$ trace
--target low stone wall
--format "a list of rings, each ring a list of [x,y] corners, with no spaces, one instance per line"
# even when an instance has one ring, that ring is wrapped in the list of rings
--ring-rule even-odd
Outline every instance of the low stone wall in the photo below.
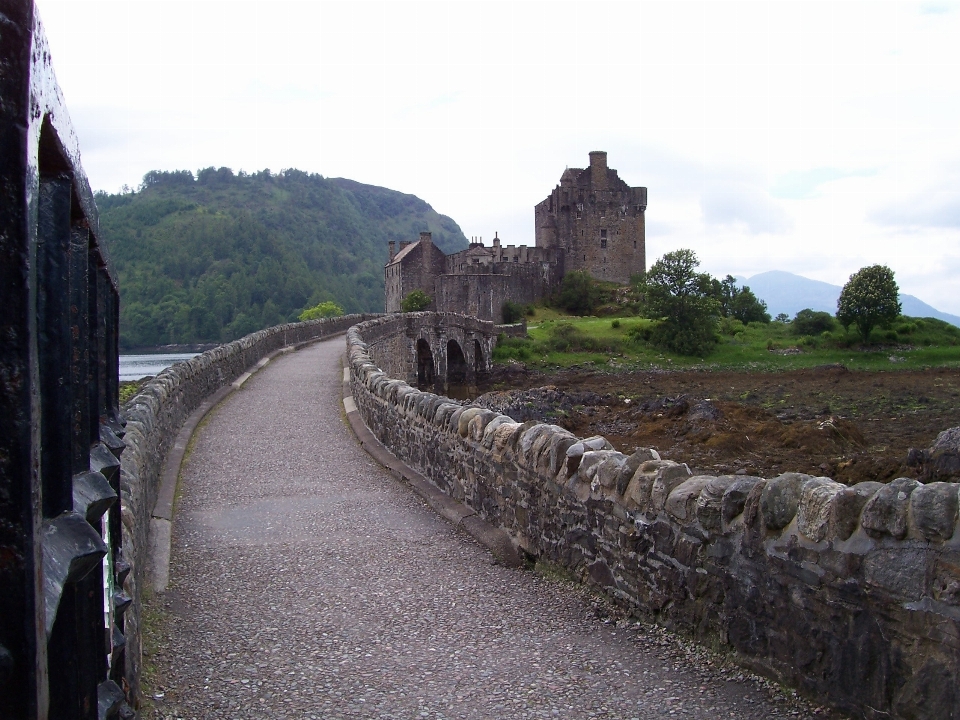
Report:
[[[417,390],[383,372],[369,350],[368,339],[384,343],[384,325],[364,323],[347,331],[352,396],[365,423],[386,447],[444,491],[505,531],[530,555],[562,565],[667,625],[734,651],[742,663],[847,712],[870,718],[960,718],[960,538],[957,531],[958,484],[924,484],[908,479],[846,487],[829,479],[789,472],[772,479],[742,476],[692,476],[686,465],[660,459],[655,450],[639,450],[630,457],[615,451],[603,437],[580,439],[557,426],[514,422],[511,418]]]
[[[146,384],[122,409],[126,422],[124,441],[126,445],[121,461],[121,509],[124,559],[133,566],[124,586],[133,601],[125,615],[127,644],[127,678],[135,695],[139,696],[141,660],[141,605],[148,552],[150,521],[156,502],[164,460],[185,421],[207,398],[234,381],[263,358],[280,349],[343,332],[352,325],[376,316],[368,315],[353,315],[278,326],[257,332],[168,368]]]

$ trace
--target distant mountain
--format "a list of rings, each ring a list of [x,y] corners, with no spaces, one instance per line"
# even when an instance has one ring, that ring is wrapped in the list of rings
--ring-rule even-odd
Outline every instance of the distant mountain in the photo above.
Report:
[[[138,192],[122,194],[97,193],[101,232],[119,274],[121,306],[121,348],[126,349],[163,345],[229,341],[260,328],[296,319],[301,310],[327,300],[338,302],[347,312],[379,312],[384,308],[384,265],[388,259],[388,240],[417,240],[421,231],[432,231],[434,242],[447,253],[468,247],[468,242],[457,224],[417,197],[384,188],[292,170],[235,175],[229,168],[206,168],[195,176],[189,171],[149,172]]]
[[[838,300],[842,287],[824,282],[810,279],[784,271],[769,271],[746,278],[737,278],[741,284],[749,286],[756,296],[767,303],[769,313],[773,316],[784,312],[792,318],[798,311],[806,308],[835,314]],[[939,311],[926,303],[911,295],[901,294],[902,314],[913,317],[933,317],[960,327],[960,317]]]

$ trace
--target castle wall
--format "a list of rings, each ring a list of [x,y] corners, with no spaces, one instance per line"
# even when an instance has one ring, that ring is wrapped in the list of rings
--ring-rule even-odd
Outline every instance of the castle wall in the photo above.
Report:
[[[439,309],[473,316],[498,323],[503,322],[502,307],[508,301],[525,304],[538,302],[549,291],[553,276],[552,268],[538,263],[524,263],[502,262],[492,265],[467,265],[461,273],[454,275],[443,275],[436,278],[435,291],[436,304]]]
[[[943,718],[960,716],[960,537],[957,531],[958,483],[922,484],[908,479],[846,487],[830,480],[790,472],[771,479],[742,476],[692,476],[686,465],[660,459],[652,450],[639,450],[629,457],[613,450],[602,436],[583,440],[556,426],[518,422],[489,410],[467,406],[388,378],[373,361],[364,343],[377,326],[364,323],[347,331],[352,397],[365,423],[386,447],[443,491],[507,532],[529,555],[561,565],[659,622],[733,651],[744,664],[855,715],[872,718]]]
[[[400,312],[402,300],[410,293],[418,289],[433,297],[435,280],[438,274],[442,273],[445,266],[446,257],[442,251],[430,242],[425,242],[421,232],[421,240],[402,249],[395,262],[388,263],[384,268],[385,291],[385,312]]]

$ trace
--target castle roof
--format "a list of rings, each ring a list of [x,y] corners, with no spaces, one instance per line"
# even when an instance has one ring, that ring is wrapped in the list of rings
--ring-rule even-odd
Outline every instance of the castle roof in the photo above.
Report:
[[[419,246],[420,242],[419,239],[402,248],[387,265],[396,264],[412,252],[415,247]]]

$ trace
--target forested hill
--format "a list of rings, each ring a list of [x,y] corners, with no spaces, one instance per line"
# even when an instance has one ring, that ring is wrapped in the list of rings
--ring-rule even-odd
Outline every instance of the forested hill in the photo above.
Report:
[[[420,231],[432,231],[434,242],[447,253],[467,247],[467,241],[457,224],[415,196],[343,179],[330,179],[296,170],[234,174],[229,168],[209,168],[194,175],[188,171],[147,173],[140,191],[122,194],[97,193],[102,235],[119,273],[121,301],[121,347],[126,350],[175,343],[225,342],[277,323],[294,320],[302,310],[325,300],[337,301],[347,312],[383,311],[383,266],[388,258],[388,240],[417,240]]]

